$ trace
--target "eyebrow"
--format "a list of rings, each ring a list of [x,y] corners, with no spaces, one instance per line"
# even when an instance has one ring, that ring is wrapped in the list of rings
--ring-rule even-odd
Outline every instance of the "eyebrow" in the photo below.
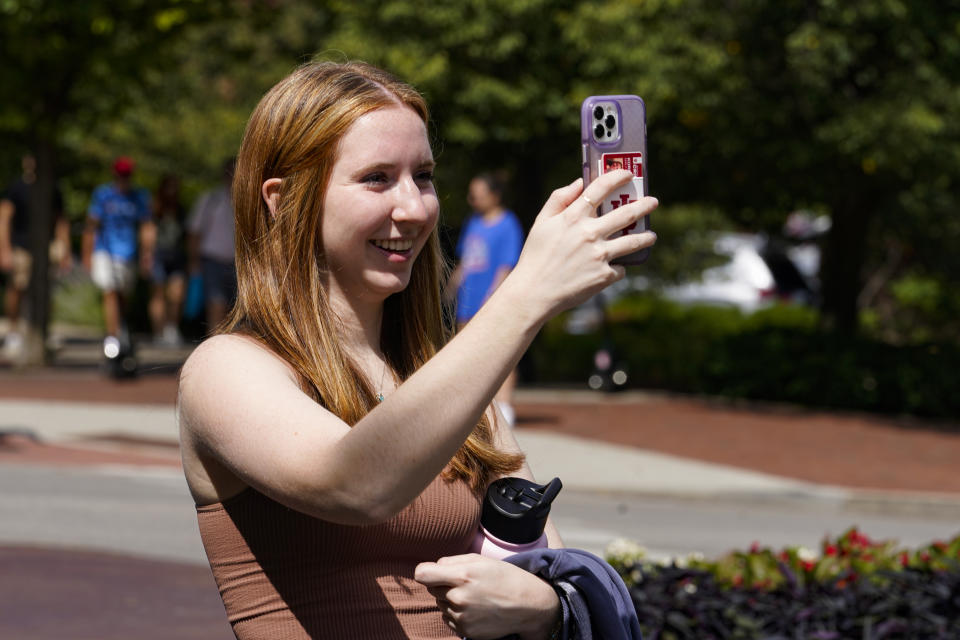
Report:
[[[395,167],[395,163],[380,162],[362,166],[352,173],[355,176],[368,174],[369,172],[384,171],[389,170]],[[418,169],[428,168],[432,169],[436,167],[436,161],[432,159],[422,161],[417,166]]]

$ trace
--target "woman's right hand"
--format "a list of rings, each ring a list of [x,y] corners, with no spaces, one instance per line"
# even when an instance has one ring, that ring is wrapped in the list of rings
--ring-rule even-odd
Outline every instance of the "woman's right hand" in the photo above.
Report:
[[[523,640],[538,640],[548,637],[562,615],[559,599],[552,586],[537,576],[507,562],[473,554],[442,557],[436,562],[421,562],[415,569],[414,579],[426,586],[435,599],[446,624],[459,635],[479,640],[496,639],[515,633]]]
[[[654,197],[645,197],[598,217],[596,211],[598,204],[634,176],[630,171],[619,170],[602,174],[584,190],[580,179],[553,192],[537,217],[525,244],[518,263],[504,284],[515,288],[526,302],[535,304],[545,320],[559,312],[582,302],[624,276],[625,267],[610,264],[611,260],[653,245],[657,235],[650,231],[634,234],[614,235],[654,210],[659,203]]]

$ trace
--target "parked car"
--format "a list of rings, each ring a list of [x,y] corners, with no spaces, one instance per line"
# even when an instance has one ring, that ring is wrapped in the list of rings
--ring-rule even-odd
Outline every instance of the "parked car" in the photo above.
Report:
[[[817,303],[819,287],[815,277],[819,268],[819,251],[815,243],[790,247],[784,242],[771,240],[761,234],[719,233],[714,242],[714,252],[729,259],[721,265],[704,270],[698,279],[677,285],[663,287],[661,293],[665,298],[682,303],[733,306],[749,314],[780,300],[809,304]]]
[[[595,330],[603,324],[605,306],[632,291],[655,291],[667,299],[684,304],[702,304],[735,307],[748,314],[781,301],[812,305],[818,304],[819,294],[818,274],[820,257],[819,247],[814,242],[792,243],[758,234],[719,232],[713,242],[713,252],[726,259],[722,264],[705,269],[699,276],[683,283],[656,288],[644,275],[638,275],[621,281],[575,309],[567,316],[566,329],[570,334],[584,334]]]

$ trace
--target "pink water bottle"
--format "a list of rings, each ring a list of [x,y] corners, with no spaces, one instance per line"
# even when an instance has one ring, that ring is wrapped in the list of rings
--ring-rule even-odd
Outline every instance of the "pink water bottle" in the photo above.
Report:
[[[480,529],[471,548],[471,552],[494,558],[501,559],[519,552],[548,546],[544,529],[552,502],[563,486],[559,478],[555,478],[545,485],[539,485],[519,477],[506,477],[493,482],[488,488],[482,509]]]

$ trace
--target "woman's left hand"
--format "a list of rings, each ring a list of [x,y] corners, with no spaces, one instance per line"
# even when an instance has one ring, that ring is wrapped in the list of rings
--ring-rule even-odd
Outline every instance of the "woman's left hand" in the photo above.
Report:
[[[414,578],[426,586],[435,598],[447,624],[460,635],[475,640],[497,639],[515,632],[523,640],[545,640],[555,626],[560,615],[560,603],[557,595],[550,585],[535,575],[509,563],[475,554],[443,557],[436,562],[421,563],[416,568]]]

